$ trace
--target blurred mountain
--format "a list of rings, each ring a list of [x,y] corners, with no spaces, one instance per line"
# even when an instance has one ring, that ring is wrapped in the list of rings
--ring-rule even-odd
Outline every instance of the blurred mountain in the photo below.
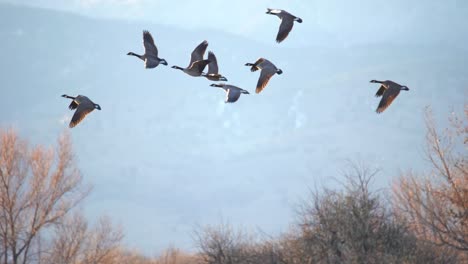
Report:
[[[284,44],[265,44],[217,31],[189,31],[168,26],[113,20],[98,20],[62,12],[0,4],[1,95],[0,126],[12,126],[34,142],[52,143],[67,126],[72,114],[67,108],[69,101],[59,97],[65,93],[86,95],[102,106],[102,111],[95,111],[71,131],[79,164],[86,180],[95,186],[92,196],[86,202],[86,210],[90,215],[103,212],[122,222],[130,245],[150,251],[164,247],[172,242],[182,247],[191,245],[189,233],[193,225],[217,222],[221,216],[234,223],[254,227],[273,233],[286,229],[294,214],[292,209],[298,199],[316,184],[337,184],[334,178],[346,158],[361,159],[384,169],[378,181],[379,186],[386,186],[401,169],[425,167],[421,161],[424,130],[422,115],[424,106],[431,105],[442,118],[455,108],[459,110],[468,98],[466,66],[468,48],[441,41],[420,45],[413,39],[354,45],[337,44],[332,34],[313,36],[317,41],[303,48],[292,48],[286,42],[302,36],[293,33]],[[126,55],[128,51],[142,53],[142,29],[152,32],[162,58],[166,59],[170,65],[187,66],[192,49],[205,38],[218,58],[220,70],[233,84],[251,91],[234,104],[224,104],[224,91],[210,86],[209,80],[194,78],[162,65],[153,70],[144,69],[142,61]],[[383,114],[378,115],[374,112],[379,100],[373,97],[379,86],[368,83],[370,79],[390,79],[409,86],[410,92],[403,92]],[[254,92],[259,73],[251,73],[244,63],[254,61],[259,57],[267,57],[285,72],[273,77],[265,90],[259,96]]]

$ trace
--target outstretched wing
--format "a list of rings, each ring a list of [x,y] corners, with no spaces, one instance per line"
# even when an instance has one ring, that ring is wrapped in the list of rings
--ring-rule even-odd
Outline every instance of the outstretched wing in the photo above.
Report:
[[[72,110],[76,109],[78,107],[78,103],[74,100],[73,99],[69,106],[69,109]]]
[[[234,89],[230,88],[228,89],[227,90],[227,96],[225,102],[228,103],[233,103],[237,101],[240,97],[241,93],[239,89]]]
[[[280,43],[288,36],[293,27],[294,23],[294,19],[292,16],[288,15],[286,16],[284,16],[280,25],[278,33],[276,39],[277,42]]]
[[[264,58],[261,58],[257,59],[257,60],[251,68],[251,70],[250,68],[251,72],[254,72],[260,69],[262,69],[260,65],[266,60]]]
[[[158,51],[153,39],[152,35],[148,31],[144,30],[146,31],[143,31],[143,42],[145,50],[145,54],[148,56],[155,57],[156,59],[158,55]]]
[[[189,67],[190,68],[196,69],[201,73],[203,72],[204,68],[208,65],[210,61],[208,60],[199,60],[201,61],[196,61],[192,63]]]
[[[213,52],[209,51],[208,54],[208,60],[211,62],[208,65],[208,74],[218,74],[218,66],[216,57]]]
[[[88,114],[94,110],[94,105],[90,102],[85,102],[80,104],[79,104],[76,111],[75,112],[69,125],[70,129],[74,127],[82,121]]]
[[[269,67],[262,69],[258,82],[256,88],[256,92],[257,94],[261,92],[266,86],[271,78],[276,72],[273,68]]]
[[[201,43],[192,51],[191,56],[190,64],[191,64],[196,61],[200,61],[203,60],[203,57],[208,45],[208,42],[205,40]]]
[[[396,86],[391,86],[391,87],[387,89],[384,93],[382,98],[377,109],[376,110],[377,113],[382,113],[394,100],[398,95],[400,92],[400,88]]]
[[[375,95],[377,97],[378,97],[382,96],[387,88],[384,84],[382,84],[379,89]]]

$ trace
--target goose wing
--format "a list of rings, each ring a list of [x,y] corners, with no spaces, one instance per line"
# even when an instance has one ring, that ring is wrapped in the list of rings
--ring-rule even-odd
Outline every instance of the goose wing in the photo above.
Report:
[[[277,42],[280,43],[288,36],[293,27],[294,23],[294,18],[293,16],[289,14],[285,14],[282,18],[282,21],[280,25],[278,33],[276,39]]]
[[[261,72],[256,88],[256,92],[257,94],[261,92],[266,86],[271,78],[276,72],[275,68],[273,67],[264,67]]]
[[[152,35],[148,31],[144,30],[146,31],[143,31],[143,41],[145,52],[146,55],[148,56],[157,58],[158,54],[158,51],[153,39]]]
[[[191,56],[190,64],[192,64],[196,61],[200,61],[203,60],[203,57],[208,45],[208,42],[205,40],[201,43],[192,51]]]
[[[77,108],[79,104],[74,100],[73,99],[69,106],[69,109],[72,110],[76,109]]]
[[[376,110],[377,113],[382,113],[394,100],[398,95],[400,92],[400,87],[396,86],[390,86],[384,93],[377,109]]]
[[[218,74],[218,66],[216,57],[213,52],[209,51],[208,54],[208,60],[210,61],[208,65],[208,74]]]
[[[259,58],[252,66],[250,70],[252,71],[250,72],[254,72],[260,69],[262,69],[261,65],[267,60],[263,58]]]
[[[227,94],[225,102],[228,103],[233,103],[237,101],[240,97],[241,93],[240,89],[239,89],[235,87],[229,87],[227,90]]]
[[[382,84],[379,89],[375,95],[377,97],[378,97],[382,96],[387,88],[386,85]]]
[[[189,69],[196,69],[201,73],[203,72],[204,68],[208,65],[210,61],[208,60],[200,60],[198,61],[194,61],[189,67]]]
[[[70,129],[74,127],[82,121],[88,114],[94,110],[94,105],[90,100],[86,100],[86,101],[81,102],[78,106],[76,111],[75,112],[69,125]]]

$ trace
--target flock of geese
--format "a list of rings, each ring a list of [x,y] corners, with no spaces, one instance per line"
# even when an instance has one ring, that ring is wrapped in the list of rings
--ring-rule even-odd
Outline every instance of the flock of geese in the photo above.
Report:
[[[211,81],[218,81],[228,82],[227,78],[220,74],[215,54],[209,50],[207,59],[203,58],[209,44],[206,40],[201,43],[192,51],[190,61],[187,67],[172,66],[172,68],[180,70],[189,75],[195,77],[204,77]],[[168,66],[167,60],[158,57],[158,50],[154,42],[152,35],[147,31],[143,31],[143,36],[144,54],[140,55],[130,51],[127,55],[134,56],[142,60],[146,69],[151,69],[156,67],[161,64]],[[89,99],[88,97],[81,95],[74,97],[65,94],[61,96],[72,100],[69,106],[69,110],[76,110],[70,122],[69,127],[72,128],[78,124],[90,113],[96,109],[101,110],[100,106]],[[376,110],[377,113],[381,113],[389,106],[402,90],[409,91],[408,87],[389,80],[383,81],[371,80],[370,83],[377,83],[381,84],[375,96],[382,97],[380,102]],[[260,93],[267,85],[270,79],[276,74],[282,74],[282,70],[278,68],[270,61],[261,57],[253,63],[246,63],[245,66],[249,66],[252,73],[260,69],[260,74],[256,88],[256,94]],[[268,8],[266,14],[275,15],[282,21],[277,34],[276,41],[280,43],[287,38],[292,29],[295,22],[302,23],[302,19],[293,15],[285,10]],[[222,88],[226,93],[225,103],[234,103],[240,98],[241,94],[249,94],[248,91],[233,85],[223,83],[211,84],[210,86]],[[208,66],[207,74],[203,72],[206,66]]]

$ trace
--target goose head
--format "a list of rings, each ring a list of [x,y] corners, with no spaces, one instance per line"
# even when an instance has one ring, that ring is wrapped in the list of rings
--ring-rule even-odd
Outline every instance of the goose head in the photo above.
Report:
[[[168,64],[166,60],[164,59],[160,59],[160,63],[167,66]]]
[[[410,91],[408,90],[410,89],[406,86],[401,86],[400,90]]]
[[[249,92],[245,90],[241,90],[241,93],[244,94],[251,94]]]
[[[281,13],[281,10],[275,9],[267,8],[267,10],[266,14],[270,14],[275,15]]]
[[[279,69],[275,72],[279,75],[283,73],[284,72],[280,69]]]
[[[209,86],[216,87],[224,87],[224,84],[220,83],[222,84],[212,84]]]
[[[303,22],[301,18],[296,17],[294,20],[295,21],[299,23],[302,23]]]
[[[227,82],[228,81],[226,77],[222,76],[219,78],[219,81],[223,81]]]
[[[94,104],[94,108],[98,110],[101,110],[101,108],[99,104]]]

